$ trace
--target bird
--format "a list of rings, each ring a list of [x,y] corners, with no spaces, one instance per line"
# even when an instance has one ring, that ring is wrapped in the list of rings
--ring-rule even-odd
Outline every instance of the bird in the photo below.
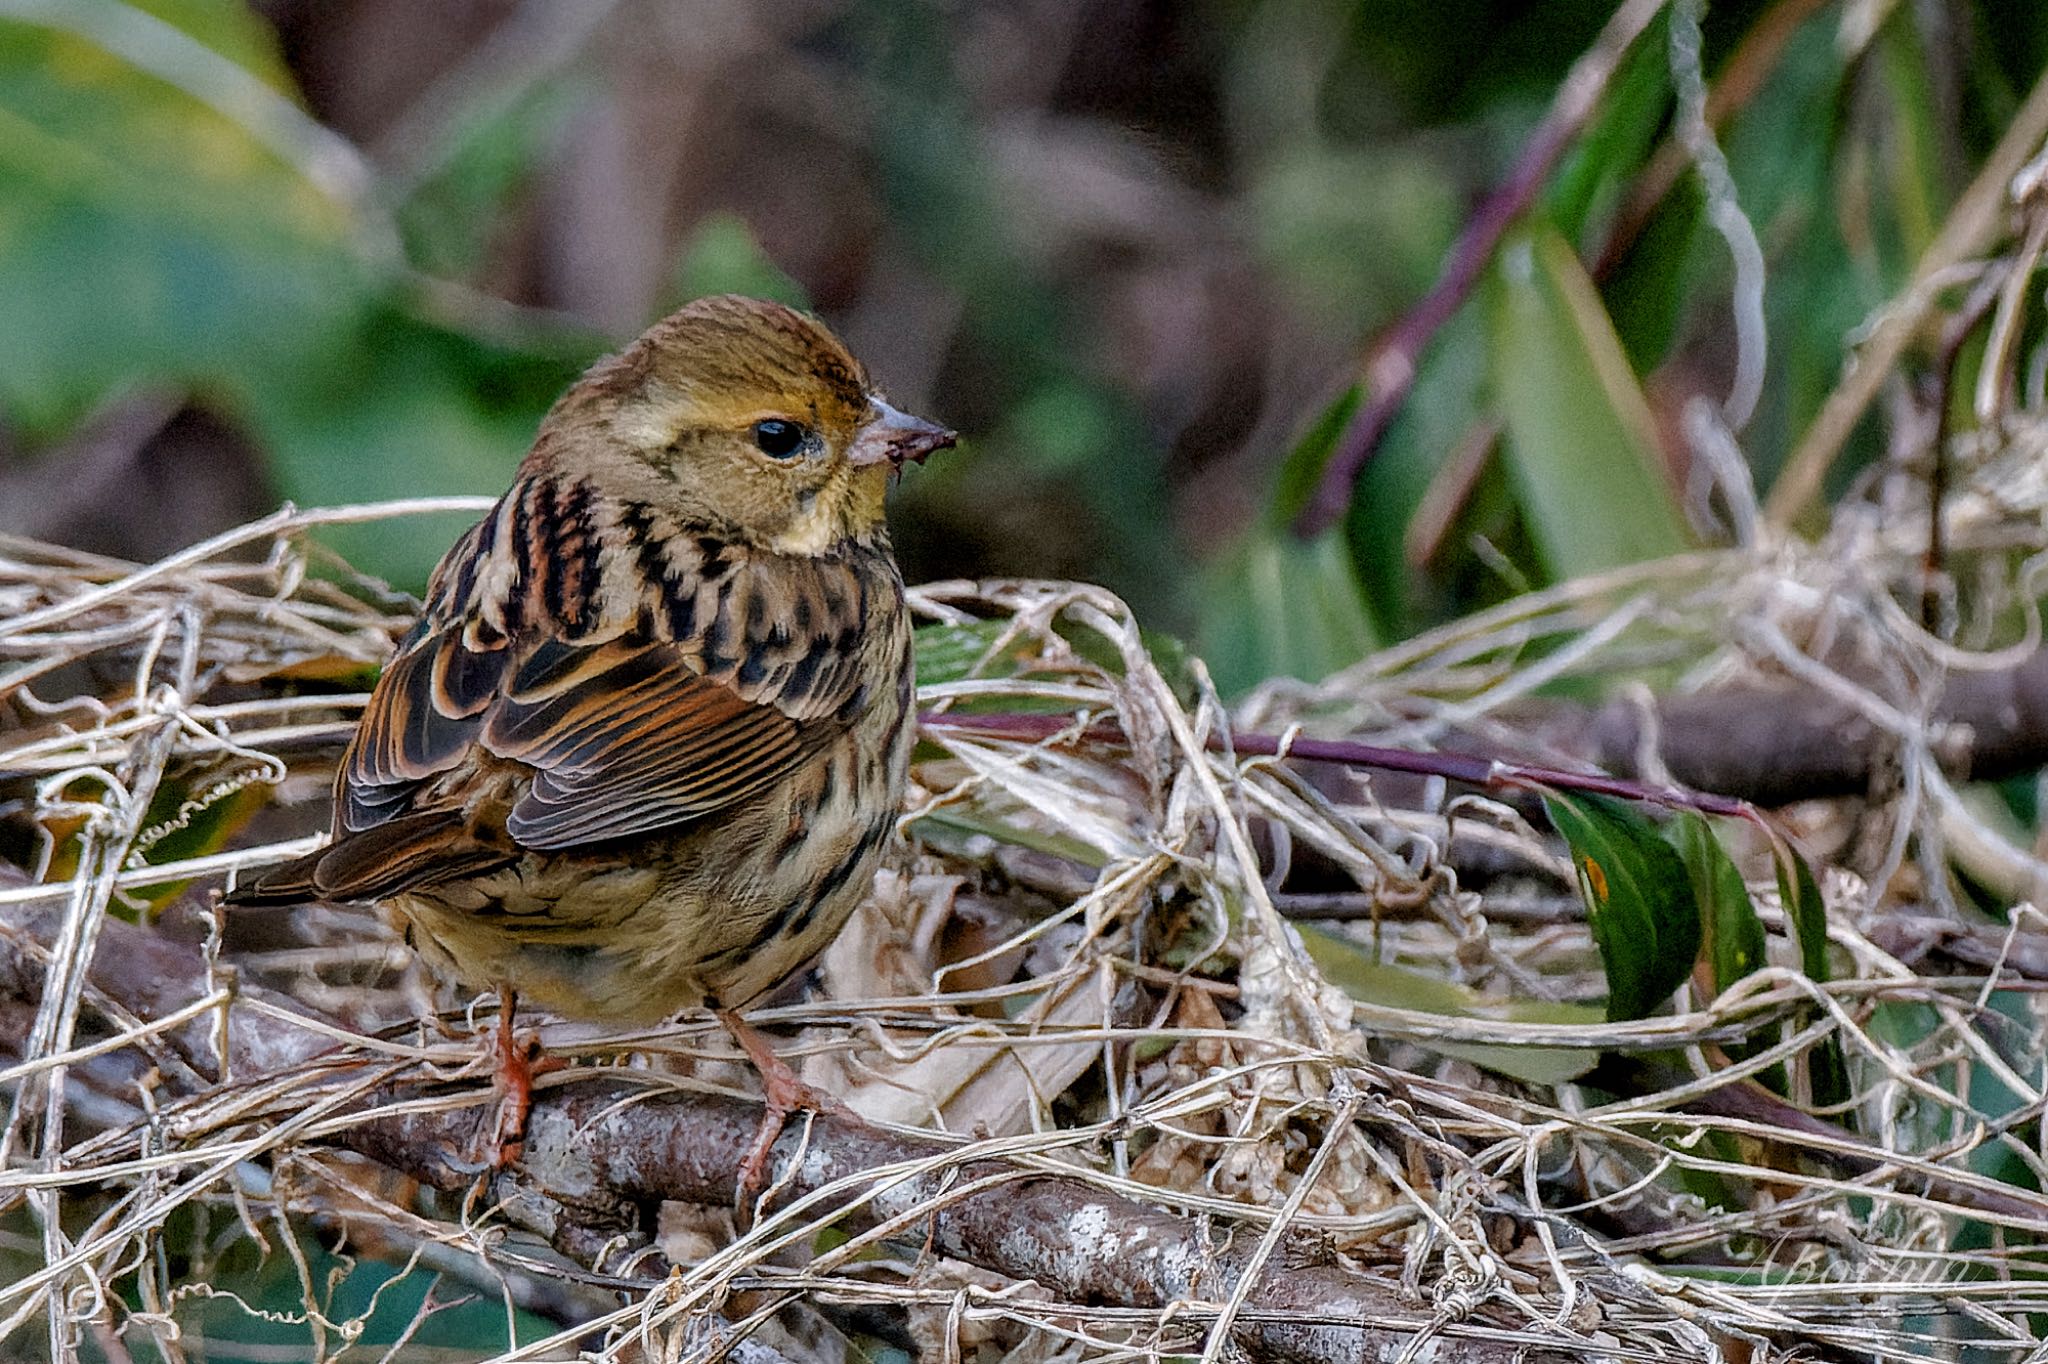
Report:
[[[506,493],[448,551],[431,576],[421,612],[378,678],[337,768],[331,838],[322,848],[244,879],[223,897],[230,906],[363,901],[385,906],[432,970],[498,994],[499,1166],[518,1160],[536,1069],[512,1022],[522,998],[567,1017],[638,1027],[708,1004],[761,1073],[767,1116],[742,1168],[741,1190],[753,1186],[787,1113],[819,1102],[738,1011],[790,978],[834,938],[867,890],[902,803],[915,729],[911,625],[885,518],[885,493],[904,467],[956,442],[954,431],[891,406],[847,348],[814,316],[772,302],[724,294],[691,302],[588,371],[551,407]]]

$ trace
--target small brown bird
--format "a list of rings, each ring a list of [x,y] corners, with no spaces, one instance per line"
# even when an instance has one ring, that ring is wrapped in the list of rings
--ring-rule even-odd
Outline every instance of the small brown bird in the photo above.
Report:
[[[828,944],[864,893],[900,805],[913,738],[911,632],[883,515],[886,486],[903,465],[954,443],[953,432],[890,407],[841,343],[814,319],[773,303],[728,296],[693,302],[587,373],[549,412],[508,493],[447,554],[433,574],[424,611],[379,679],[337,773],[332,843],[237,887],[229,904],[372,901],[388,905],[432,966],[502,993],[499,1038],[506,1158],[515,1158],[532,1084],[528,1056],[511,1035],[514,992],[574,1018],[645,1024],[705,1002],[717,1009],[762,1073],[771,1116],[746,1172],[751,1184],[785,1113],[808,1098],[792,1072],[733,1011],[773,988]]]

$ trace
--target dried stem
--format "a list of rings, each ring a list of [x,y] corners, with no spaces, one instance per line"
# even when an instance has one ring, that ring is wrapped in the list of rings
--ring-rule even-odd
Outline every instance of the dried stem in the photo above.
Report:
[[[1820,494],[1827,472],[1866,410],[1937,303],[1938,283],[1961,263],[1987,249],[2005,229],[2012,180],[2048,137],[2048,74],[2044,72],[1918,262],[1911,281],[1886,310],[1868,340],[1851,356],[1842,378],[1825,402],[1766,497],[1765,512],[1775,526],[1790,526]]]
[[[1180,1318],[1197,1333],[1252,1270],[1231,1333],[1254,1358],[1317,1364],[1395,1359],[1433,1324],[1390,1285],[1340,1267],[1326,1248],[1275,1223],[1283,1272],[1257,1273],[1256,1240],[1120,1196],[1031,1153],[1042,1142],[1017,1142],[1010,1160],[971,1158],[961,1145],[824,1115],[788,1126],[774,1149],[766,1201],[748,1241],[804,1244],[828,1226],[905,1242],[1058,1292],[1072,1310],[1177,1306]],[[617,1238],[645,1245],[637,1210],[668,1200],[728,1207],[738,1194],[736,1172],[761,1123],[758,1102],[664,1089],[655,1076],[635,1081],[585,1069],[537,1093],[519,1166],[484,1180],[482,1204],[586,1261]],[[430,1086],[393,1079],[329,1111],[298,1139],[331,1142],[441,1190],[467,1190],[479,1177],[458,1155],[475,1140],[480,1087],[421,1108]],[[307,1107],[291,1093],[330,1091],[340,1076],[377,1073],[365,1054],[335,1048],[333,1023],[312,1019],[288,1000],[249,990],[228,1022],[229,1069],[241,1089],[273,1089],[272,1110]],[[143,1024],[175,1012],[207,986],[200,953],[115,920],[92,969],[95,989]],[[49,913],[0,921],[0,1002],[28,1003],[59,918]],[[1517,1334],[1476,1320],[1447,1329],[1465,1360],[1536,1358],[1505,1342]],[[194,1022],[170,1033],[195,1072],[220,1072],[208,1028]],[[199,1089],[167,1109],[173,1123],[190,1131],[219,1094]]]

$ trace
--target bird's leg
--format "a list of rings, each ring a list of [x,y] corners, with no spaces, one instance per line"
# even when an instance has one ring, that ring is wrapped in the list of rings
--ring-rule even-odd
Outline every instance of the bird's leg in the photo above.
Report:
[[[806,1084],[774,1050],[765,1036],[731,1008],[716,1008],[717,1017],[758,1070],[762,1083],[765,1109],[763,1120],[739,1170],[738,1199],[743,1207],[751,1202],[761,1183],[772,1148],[791,1112],[803,1111],[859,1119],[837,1100]]]
[[[522,1155],[535,1078],[565,1066],[563,1061],[542,1055],[537,1035],[518,1036],[515,1027],[517,995],[510,987],[500,987],[501,1004],[493,1039],[494,1082],[501,1095],[494,1127],[492,1169],[503,1170],[516,1163]]]

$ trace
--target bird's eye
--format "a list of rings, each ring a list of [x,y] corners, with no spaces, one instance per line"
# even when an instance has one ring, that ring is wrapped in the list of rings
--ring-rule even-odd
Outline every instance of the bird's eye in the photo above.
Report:
[[[753,438],[760,451],[774,458],[785,459],[797,454],[805,444],[807,434],[804,427],[795,422],[771,418],[756,422],[752,429]]]

